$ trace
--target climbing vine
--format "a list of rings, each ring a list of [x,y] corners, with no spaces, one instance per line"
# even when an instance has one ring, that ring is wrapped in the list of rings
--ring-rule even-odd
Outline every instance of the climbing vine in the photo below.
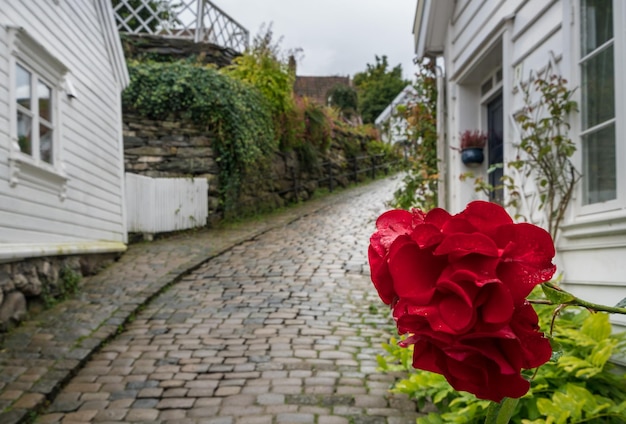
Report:
[[[519,148],[520,153],[516,159],[508,162],[507,167],[516,170],[520,178],[516,179],[511,174],[505,174],[496,186],[489,184],[486,179],[469,172],[461,175],[461,179],[473,178],[476,192],[482,192],[487,196],[495,190],[505,188],[509,196],[505,206],[520,210],[526,180],[532,179],[539,196],[538,209],[545,212],[547,219],[547,230],[555,240],[573,194],[575,186],[582,176],[572,164],[572,157],[576,150],[575,144],[568,134],[570,126],[568,120],[569,114],[577,109],[577,104],[572,98],[574,90],[567,88],[567,81],[559,76],[553,75],[546,79],[539,78],[523,87],[524,106],[515,118],[521,131],[521,140],[514,146]],[[505,164],[494,164],[486,173],[492,172],[497,168],[502,168]]]
[[[423,59],[418,65],[418,71],[414,86],[417,93],[414,102],[408,106],[398,108],[395,113],[398,117],[404,118],[408,124],[406,131],[404,144],[405,154],[409,167],[407,175],[404,179],[404,186],[394,193],[394,206],[406,209],[413,207],[417,207],[427,210],[437,206],[438,163],[437,154],[437,110],[436,63],[429,59]]]
[[[279,147],[274,133],[271,113],[264,96],[254,87],[222,74],[215,69],[190,62],[157,63],[152,62],[132,62],[128,64],[131,82],[123,94],[123,108],[132,110],[147,118],[157,120],[172,116],[176,116],[212,130],[216,135],[214,145],[220,170],[220,187],[225,213],[234,208],[240,192],[243,176],[248,171],[258,167]]]

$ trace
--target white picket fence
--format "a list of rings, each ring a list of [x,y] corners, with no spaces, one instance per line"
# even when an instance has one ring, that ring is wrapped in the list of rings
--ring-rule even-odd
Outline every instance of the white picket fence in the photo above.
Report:
[[[174,231],[205,226],[208,214],[208,183],[205,178],[152,178],[126,172],[125,177],[128,232],[151,234]]]

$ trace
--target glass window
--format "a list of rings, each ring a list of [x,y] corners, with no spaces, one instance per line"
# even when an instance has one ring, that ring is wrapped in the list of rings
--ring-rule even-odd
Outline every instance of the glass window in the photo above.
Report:
[[[615,125],[612,124],[602,129],[583,136],[583,144],[587,147],[583,159],[583,167],[586,177],[583,182],[585,195],[584,204],[591,204],[615,199],[616,189],[615,129]]]
[[[581,0],[581,97],[583,176],[583,204],[591,204],[615,199],[617,194],[615,155],[615,94],[613,17],[612,0]]]
[[[18,144],[21,152],[31,156],[36,160],[53,164],[54,151],[53,135],[54,131],[52,106],[53,102],[53,89],[37,75],[16,62],[15,71],[15,85],[17,129]]]

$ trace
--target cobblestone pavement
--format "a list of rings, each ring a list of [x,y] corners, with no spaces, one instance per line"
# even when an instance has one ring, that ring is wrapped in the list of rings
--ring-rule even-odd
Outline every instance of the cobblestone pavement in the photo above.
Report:
[[[40,423],[112,422],[250,424],[277,423],[357,424],[414,423],[417,416],[413,402],[387,391],[396,376],[376,371],[376,355],[393,331],[388,317],[369,280],[366,256],[367,245],[375,220],[399,182],[390,178],[301,206],[263,222],[252,223],[219,235],[210,231],[130,248],[121,261],[88,283],[77,305],[65,301],[61,312],[51,311],[51,319],[66,319],[66,330],[76,329],[71,347],[49,329],[55,325],[32,324],[30,339],[18,331],[4,342],[11,348],[1,363],[0,402],[10,403],[10,411],[0,416],[0,422],[20,422],[15,412],[38,408],[47,399],[53,400],[35,422]],[[58,374],[57,386],[67,381],[62,390],[36,391],[43,381],[52,386],[51,369]],[[8,354],[22,341],[26,352],[40,350],[29,359]],[[55,358],[46,358],[47,343],[57,348]],[[67,315],[73,306],[84,306],[80,315]],[[126,330],[114,337],[117,327],[127,320]],[[75,323],[94,321],[92,329]],[[181,275],[177,282],[154,296],[164,287]],[[105,292],[95,294],[98,281]]]

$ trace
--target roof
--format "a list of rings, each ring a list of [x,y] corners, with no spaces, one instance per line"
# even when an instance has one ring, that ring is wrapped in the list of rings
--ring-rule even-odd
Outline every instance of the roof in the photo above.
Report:
[[[105,37],[107,50],[113,69],[116,79],[120,85],[121,90],[127,87],[130,82],[130,80],[122,47],[120,37],[115,22],[111,0],[96,0],[96,5],[100,24]]]
[[[296,76],[296,80],[294,86],[294,91],[297,96],[313,98],[318,104],[327,105],[328,101],[328,91],[337,85],[353,86],[349,76],[344,77],[340,76]]]
[[[403,104],[408,104],[412,100],[414,100],[417,93],[416,89],[411,85],[407,85],[380,114],[375,120],[375,125],[379,125],[390,117],[398,105]]]
[[[451,0],[418,0],[416,10],[413,29],[415,52],[419,59],[427,55],[439,55],[443,53],[446,32],[454,9],[455,1]]]

